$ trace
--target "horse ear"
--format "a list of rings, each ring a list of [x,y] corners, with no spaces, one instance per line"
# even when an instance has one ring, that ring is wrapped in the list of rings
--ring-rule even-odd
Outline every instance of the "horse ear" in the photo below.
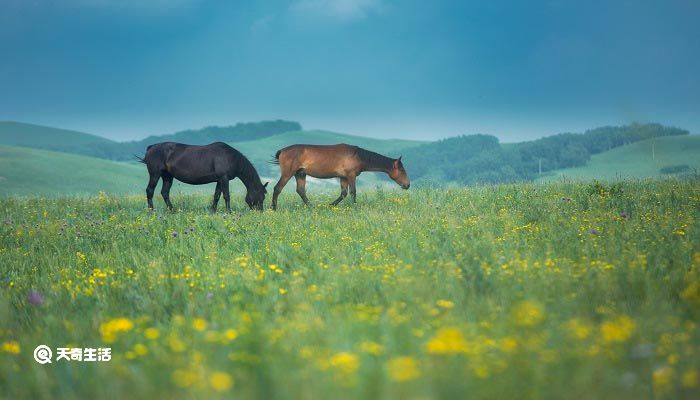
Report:
[[[399,162],[401,162],[402,156],[401,154],[400,157],[398,159]]]
[[[269,182],[267,182],[262,186],[265,188],[268,186]]]

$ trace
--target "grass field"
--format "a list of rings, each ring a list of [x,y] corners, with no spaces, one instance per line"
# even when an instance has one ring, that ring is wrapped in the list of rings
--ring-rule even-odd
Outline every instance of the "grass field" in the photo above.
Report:
[[[617,180],[628,178],[650,178],[663,176],[661,168],[669,166],[686,165],[691,168],[700,169],[700,135],[690,135],[688,136],[673,136],[641,141],[592,156],[590,161],[582,167],[558,170],[540,179],[540,181],[554,181],[563,179],[586,180],[594,179]]]
[[[3,398],[329,398],[500,398],[618,398],[700,398],[700,186],[696,183],[669,180],[595,184],[508,185],[438,190],[360,192],[356,207],[345,202],[335,208],[318,204],[331,201],[330,195],[317,199],[315,207],[301,208],[292,190],[283,194],[280,211],[248,212],[237,195],[234,214],[211,214],[200,211],[209,198],[198,194],[181,197],[178,212],[146,211],[142,197],[100,197],[64,199],[0,199],[0,389]],[[110,362],[55,361],[42,366],[33,361],[32,352],[40,344],[56,347],[111,347]]]

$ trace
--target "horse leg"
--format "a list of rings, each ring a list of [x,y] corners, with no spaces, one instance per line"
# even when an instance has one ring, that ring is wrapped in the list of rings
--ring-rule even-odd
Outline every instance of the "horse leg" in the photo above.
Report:
[[[350,193],[353,203],[356,203],[356,176],[352,175],[348,177],[348,181]]]
[[[340,195],[335,201],[331,203],[331,206],[335,206],[341,202],[347,195],[348,189],[347,191],[348,185],[348,179],[346,178],[340,178],[341,191]]]
[[[153,210],[153,198],[156,186],[160,177],[160,175],[152,174],[150,174],[149,181],[146,190],[147,199],[148,207],[149,209]]]
[[[299,195],[305,204],[305,205],[309,206],[310,204],[308,199],[306,195],[305,187],[306,181],[306,173],[301,170],[295,174],[295,178],[297,186],[296,190]]]
[[[173,182],[173,176],[168,173],[164,173],[162,176],[163,183],[162,185],[161,194],[168,208],[172,211],[173,207],[169,197],[169,193]]]
[[[221,188],[225,202],[226,206],[227,212],[231,213],[230,203],[229,182],[229,181],[228,177],[225,177],[220,180]]]
[[[216,212],[219,200],[221,195],[221,191],[222,191],[220,182],[217,182],[215,190],[214,195],[213,201],[211,205],[211,212]]]
[[[280,178],[276,185],[275,185],[273,193],[272,205],[272,209],[276,211],[277,204],[277,200],[279,195],[288,181],[291,177],[292,176],[286,176],[283,174]]]

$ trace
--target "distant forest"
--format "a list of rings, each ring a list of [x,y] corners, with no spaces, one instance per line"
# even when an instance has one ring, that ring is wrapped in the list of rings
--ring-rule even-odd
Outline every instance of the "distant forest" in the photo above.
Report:
[[[687,130],[655,124],[634,124],[617,127],[608,126],[589,130],[582,134],[564,133],[531,141],[509,144],[501,144],[496,137],[488,135],[471,135],[454,137],[403,150],[403,156],[410,168],[411,178],[423,185],[438,185],[450,182],[464,184],[514,182],[534,179],[540,172],[585,165],[592,155],[641,140],[657,137],[690,134]]]

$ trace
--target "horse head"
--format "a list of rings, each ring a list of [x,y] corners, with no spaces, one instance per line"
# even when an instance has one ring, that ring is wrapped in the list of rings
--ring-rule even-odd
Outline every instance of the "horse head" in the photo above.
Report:
[[[393,160],[392,164],[392,168],[389,170],[388,174],[392,180],[394,180],[398,184],[404,189],[408,189],[410,186],[410,180],[403,165],[401,160],[402,158],[401,156],[397,159]]]

